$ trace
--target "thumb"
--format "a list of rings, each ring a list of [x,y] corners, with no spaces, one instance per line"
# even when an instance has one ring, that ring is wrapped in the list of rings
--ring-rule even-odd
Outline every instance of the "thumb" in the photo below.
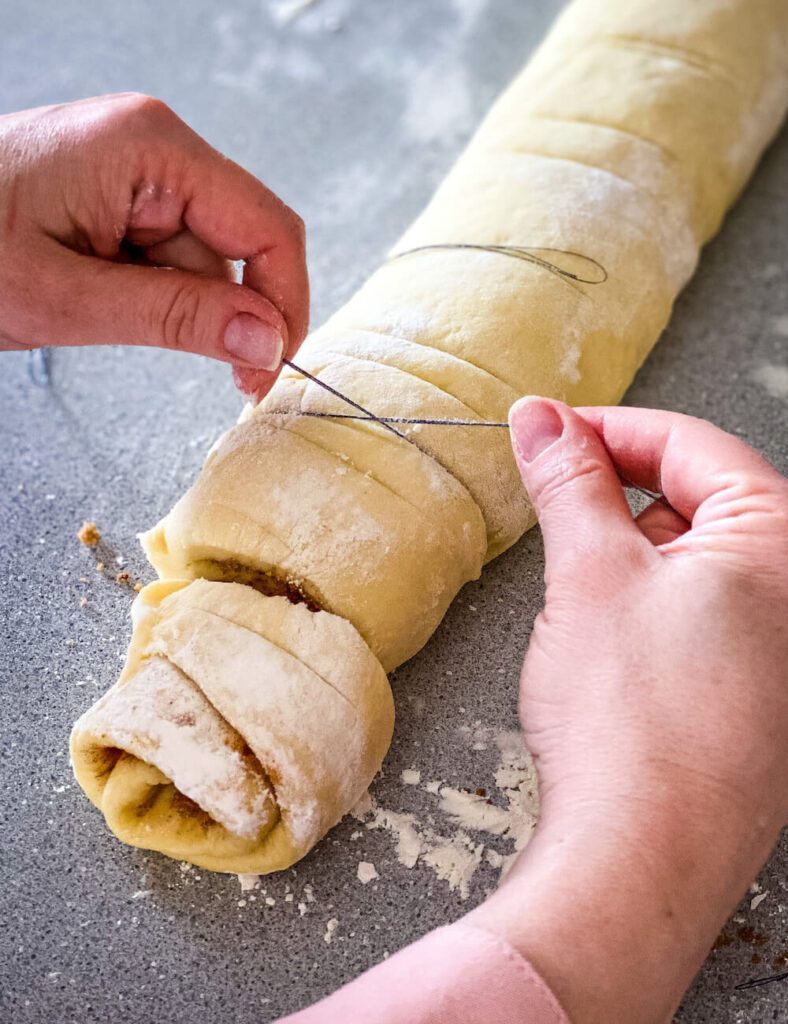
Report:
[[[115,263],[61,249],[58,259],[47,261],[37,283],[38,303],[30,305],[25,341],[37,344],[64,345],[118,344],[155,346],[205,355],[245,368],[269,372],[277,372],[287,348],[287,328],[282,314],[269,300],[253,290],[233,282],[176,269]]]
[[[548,567],[567,569],[600,557],[611,559],[643,539],[634,523],[616,470],[600,438],[590,425],[564,403],[536,397],[520,399],[510,410],[509,421],[516,462],[542,528]]]

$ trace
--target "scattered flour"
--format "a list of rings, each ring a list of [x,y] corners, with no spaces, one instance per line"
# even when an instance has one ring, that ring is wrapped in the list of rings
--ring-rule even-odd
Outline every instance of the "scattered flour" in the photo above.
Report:
[[[432,869],[434,873],[464,900],[470,895],[470,882],[482,861],[504,875],[516,856],[528,843],[538,820],[539,806],[537,779],[533,763],[518,732],[505,732],[495,736],[492,730],[476,721],[472,727],[462,727],[474,749],[485,749],[492,739],[499,749],[499,762],[495,772],[496,793],[488,797],[483,789],[473,792],[453,788],[434,781],[424,784],[425,791],[439,798],[438,810],[459,828],[453,834],[443,835],[431,826],[417,820],[415,814],[389,810],[378,806],[368,794],[363,802],[354,809],[354,815],[370,829],[387,831],[395,840],[397,860],[405,867],[412,868],[421,863]],[[508,848],[498,849],[488,845],[493,840],[504,841]],[[476,833],[479,838],[475,839],[468,833]]]
[[[421,780],[421,773],[419,770],[411,769],[402,770],[401,777],[402,783],[406,785],[418,785]]]
[[[754,896],[750,902],[750,910],[756,910],[761,903],[766,899],[768,895],[768,891]]]
[[[260,879],[259,875],[253,874],[238,874],[237,877],[242,891],[245,892],[259,888],[260,883]]]
[[[755,369],[751,375],[753,380],[760,385],[773,397],[783,399],[788,399],[788,365],[781,365],[765,363]],[[786,324],[786,336],[788,336],[788,324]]]
[[[480,720],[476,720],[472,725],[462,725],[457,729],[463,738],[470,739],[473,750],[480,751],[488,749],[489,746],[495,735],[495,731],[488,726],[483,725]]]
[[[485,847],[483,843],[474,844],[464,832],[457,832],[453,837],[447,838],[435,834],[430,831],[426,836],[426,848],[423,854],[423,861],[434,870],[439,879],[447,882],[451,891],[459,890],[461,898],[465,900],[470,894],[470,883],[483,855]]]
[[[397,857],[400,863],[409,868],[414,868],[421,854],[425,851],[424,838],[417,828],[415,815],[385,810],[373,804],[372,810],[373,816],[372,820],[366,823],[368,828],[373,829],[382,828],[394,835],[397,841]]]
[[[476,114],[473,94],[467,68],[460,62],[455,62],[448,58],[429,62],[412,68],[408,81],[406,106],[402,119],[402,126],[411,141],[422,145],[451,138],[461,138],[466,135],[474,122]]]
[[[339,926],[339,921],[335,917],[326,922],[326,930],[323,937],[326,944],[330,944],[333,938],[333,934]]]
[[[275,21],[281,24],[286,24],[296,19],[305,11],[320,1],[318,0],[277,0],[279,1],[270,5],[271,13]]]
[[[357,876],[363,886],[380,877],[374,864],[370,862],[362,861],[358,863]]]

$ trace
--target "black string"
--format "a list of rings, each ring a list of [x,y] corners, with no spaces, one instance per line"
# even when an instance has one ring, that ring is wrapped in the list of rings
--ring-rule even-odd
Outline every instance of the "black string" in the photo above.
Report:
[[[741,991],[763,986],[788,979],[788,970],[777,974],[755,979],[736,985],[733,991]]]
[[[382,424],[391,423],[418,425],[478,427],[508,428],[508,423],[493,421],[476,421],[457,419],[429,419],[402,417],[343,414],[300,410],[299,415],[317,418],[345,419],[358,421],[371,420]]]
[[[363,415],[298,410],[295,415],[313,418],[375,422],[393,431],[399,437],[415,445],[415,441],[391,427],[392,423],[411,425],[478,427],[509,429],[508,422],[490,421],[477,421],[454,419],[429,419],[402,417],[376,416],[342,394],[316,377],[301,369],[286,358],[283,362],[337,397],[363,411]],[[636,491],[653,501],[659,501],[671,508],[665,497],[640,486],[619,475],[623,486]],[[266,415],[277,415],[290,416],[294,414],[287,411],[266,410]]]
[[[608,272],[600,263],[592,258],[573,251],[547,247],[530,247],[495,245],[485,245],[466,243],[447,243],[421,246],[392,255],[389,262],[423,252],[445,250],[466,250],[479,251],[508,256],[532,263],[564,279],[569,283],[574,282],[591,285],[604,284],[609,278]],[[576,258],[595,268],[600,273],[595,277],[583,277],[551,261],[537,256],[540,252],[555,253]]]
[[[413,444],[410,438],[398,431],[389,423],[379,418],[361,405],[343,394],[326,383],[286,358],[282,362],[303,376],[365,415],[362,418],[371,420],[378,423],[399,438]]]

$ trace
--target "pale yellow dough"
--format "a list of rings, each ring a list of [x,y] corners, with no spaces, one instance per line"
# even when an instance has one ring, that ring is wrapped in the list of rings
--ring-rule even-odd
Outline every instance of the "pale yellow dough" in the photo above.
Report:
[[[675,298],[694,270],[701,246],[714,233],[782,120],[788,101],[788,2],[781,0],[574,0],[530,62],[493,109],[427,208],[361,290],[303,345],[296,358],[305,369],[377,413],[411,417],[503,420],[517,396],[538,393],[581,405],[617,403],[668,321]],[[459,588],[533,523],[504,431],[435,427],[407,428],[412,445],[371,424],[304,418],[299,411],[348,411],[316,385],[288,368],[266,400],[217,442],[194,486],[142,542],[160,576],[185,581],[201,576],[265,585],[265,575],[341,619],[365,652],[352,664],[345,654],[350,635],[326,628],[326,664],[350,687],[375,677],[370,658],[389,670],[416,652],[432,634]],[[229,753],[241,734],[255,753],[231,801],[217,805],[223,768],[201,778],[173,769],[167,749],[147,753],[142,727],[125,747],[113,740],[122,689],[99,706],[101,731],[76,732],[78,777],[121,838],[222,870],[271,869],[298,856],[348,808],[384,755],[391,720],[379,710],[357,711],[353,735],[366,746],[329,785],[314,768],[315,759],[345,748],[351,712],[333,704],[326,715],[300,696],[316,683],[256,640],[233,645],[230,608],[286,599],[260,597],[244,586],[230,602],[226,585],[214,584],[215,616],[205,634],[222,689],[205,682],[184,652],[202,636],[204,614],[189,595],[209,585],[178,583],[179,633],[190,643],[161,650],[170,668],[150,664],[139,680],[146,618],[138,621],[125,678],[191,706],[203,698],[228,725],[210,734]],[[270,753],[285,736],[301,783],[294,805],[310,804],[313,824],[297,841],[290,836]],[[278,683],[254,717],[253,737],[244,729],[246,693],[276,662]],[[101,791],[82,756],[112,746],[126,750]],[[527,247],[553,267],[478,249],[412,249],[459,244]],[[290,630],[313,614],[302,605],[282,618],[281,649]],[[163,779],[174,780],[159,802],[140,810],[142,797]],[[178,804],[178,788],[205,812],[197,825]]]
[[[77,778],[119,839],[215,870],[256,873],[283,869],[299,859],[364,793],[389,746],[394,718],[392,695],[384,671],[349,622],[323,611],[314,613],[284,597],[265,597],[245,585],[198,581],[192,584],[159,582],[145,587],[133,605],[134,634],[126,665],[118,683],[75,724],[70,751]]]

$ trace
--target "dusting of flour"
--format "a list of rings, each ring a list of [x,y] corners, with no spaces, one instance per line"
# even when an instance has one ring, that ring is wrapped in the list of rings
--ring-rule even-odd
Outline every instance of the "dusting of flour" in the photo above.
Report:
[[[489,795],[485,790],[471,791],[453,788],[434,781],[423,784],[423,790],[437,799],[436,810],[453,830],[440,829],[420,821],[415,814],[382,808],[368,793],[351,813],[369,829],[385,831],[394,839],[398,863],[411,869],[420,864],[430,869],[465,901],[470,894],[470,884],[479,866],[483,862],[504,874],[514,858],[529,842],[539,816],[538,786],[535,770],[520,733],[512,731],[499,734],[493,738],[499,752],[499,761],[495,773],[495,792]],[[476,723],[467,733],[474,749],[486,749],[487,742],[493,739],[491,730]],[[410,771],[402,774],[402,784],[412,785]]]

